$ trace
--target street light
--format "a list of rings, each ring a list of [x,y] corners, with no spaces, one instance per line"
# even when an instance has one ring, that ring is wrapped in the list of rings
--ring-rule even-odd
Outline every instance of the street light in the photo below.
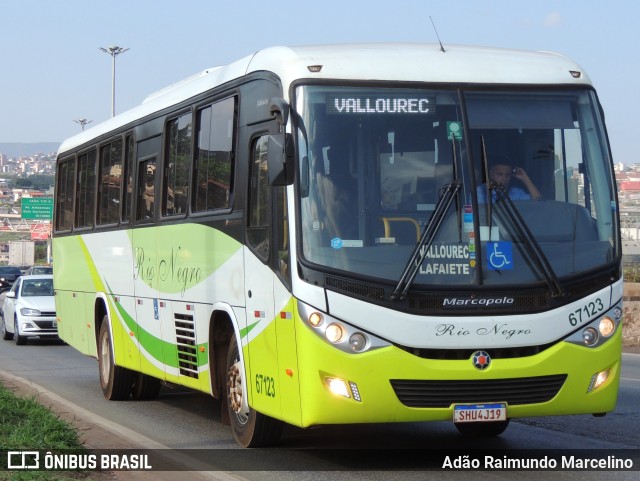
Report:
[[[82,131],[84,131],[86,125],[92,122],[92,120],[88,120],[83,118],[79,119],[73,121],[81,125]]]
[[[100,47],[99,49],[104,52],[112,56],[112,117],[115,116],[115,66],[116,56],[125,52],[130,49],[116,46],[109,46],[111,47],[104,48]]]

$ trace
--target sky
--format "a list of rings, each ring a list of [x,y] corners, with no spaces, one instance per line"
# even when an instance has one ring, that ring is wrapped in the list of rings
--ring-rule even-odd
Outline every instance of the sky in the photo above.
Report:
[[[0,142],[59,142],[81,131],[75,120],[90,119],[89,128],[111,117],[112,58],[98,48],[116,46],[130,49],[116,58],[116,114],[138,105],[149,94],[207,68],[228,63],[270,46],[374,42],[438,42],[429,17],[433,19],[442,42],[446,45],[461,44],[559,52],[575,60],[590,75],[604,109],[614,161],[629,164],[640,162],[640,135],[633,132],[633,119],[640,110],[640,56],[637,49],[640,39],[640,2],[625,0],[459,0],[455,1],[411,0],[280,0],[273,2],[250,0],[225,1],[221,0],[0,0]]]

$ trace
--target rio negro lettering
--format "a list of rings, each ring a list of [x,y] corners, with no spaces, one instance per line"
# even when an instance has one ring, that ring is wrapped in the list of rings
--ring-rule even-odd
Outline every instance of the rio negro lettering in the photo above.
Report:
[[[181,295],[184,296],[186,289],[201,282],[204,276],[202,270],[199,266],[191,266],[183,265],[184,261],[180,256],[181,247],[178,246],[171,249],[169,256],[165,258],[158,258],[155,263],[150,256],[145,256],[145,252],[143,247],[136,247],[134,258],[134,279],[140,279],[151,285],[158,279],[164,283],[176,284],[179,286]]]
[[[460,327],[453,324],[440,324],[435,327],[435,333],[436,337],[440,337],[444,336],[451,337],[465,337],[469,336],[473,333],[478,336],[491,336],[491,335],[504,338],[505,340],[509,340],[515,337],[528,336],[532,334],[531,328],[521,329],[509,328],[507,323],[503,323],[501,324],[495,324],[490,327],[480,327],[472,331],[464,327]]]

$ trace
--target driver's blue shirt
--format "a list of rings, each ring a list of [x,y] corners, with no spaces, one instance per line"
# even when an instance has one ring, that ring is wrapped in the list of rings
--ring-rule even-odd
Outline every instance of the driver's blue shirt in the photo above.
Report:
[[[531,200],[531,196],[521,188],[512,186],[508,190],[508,194],[511,200],[515,201],[524,200]],[[478,186],[477,190],[478,202],[482,204],[486,203],[488,199],[488,194],[486,184]],[[497,194],[495,190],[492,193],[492,197],[493,201],[497,201]]]

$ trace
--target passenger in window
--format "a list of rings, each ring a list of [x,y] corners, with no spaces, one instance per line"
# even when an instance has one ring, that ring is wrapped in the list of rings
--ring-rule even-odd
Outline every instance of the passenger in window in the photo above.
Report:
[[[498,160],[490,166],[489,173],[490,179],[494,182],[502,185],[507,192],[511,200],[515,201],[524,200],[541,200],[542,196],[536,186],[531,180],[525,170],[519,167],[513,168],[506,157]],[[488,198],[488,192],[487,185],[484,184],[477,187],[478,202],[482,204],[487,202]],[[513,177],[520,181],[524,185],[527,190],[514,186],[510,185]],[[493,200],[497,200],[497,193],[493,190]]]

